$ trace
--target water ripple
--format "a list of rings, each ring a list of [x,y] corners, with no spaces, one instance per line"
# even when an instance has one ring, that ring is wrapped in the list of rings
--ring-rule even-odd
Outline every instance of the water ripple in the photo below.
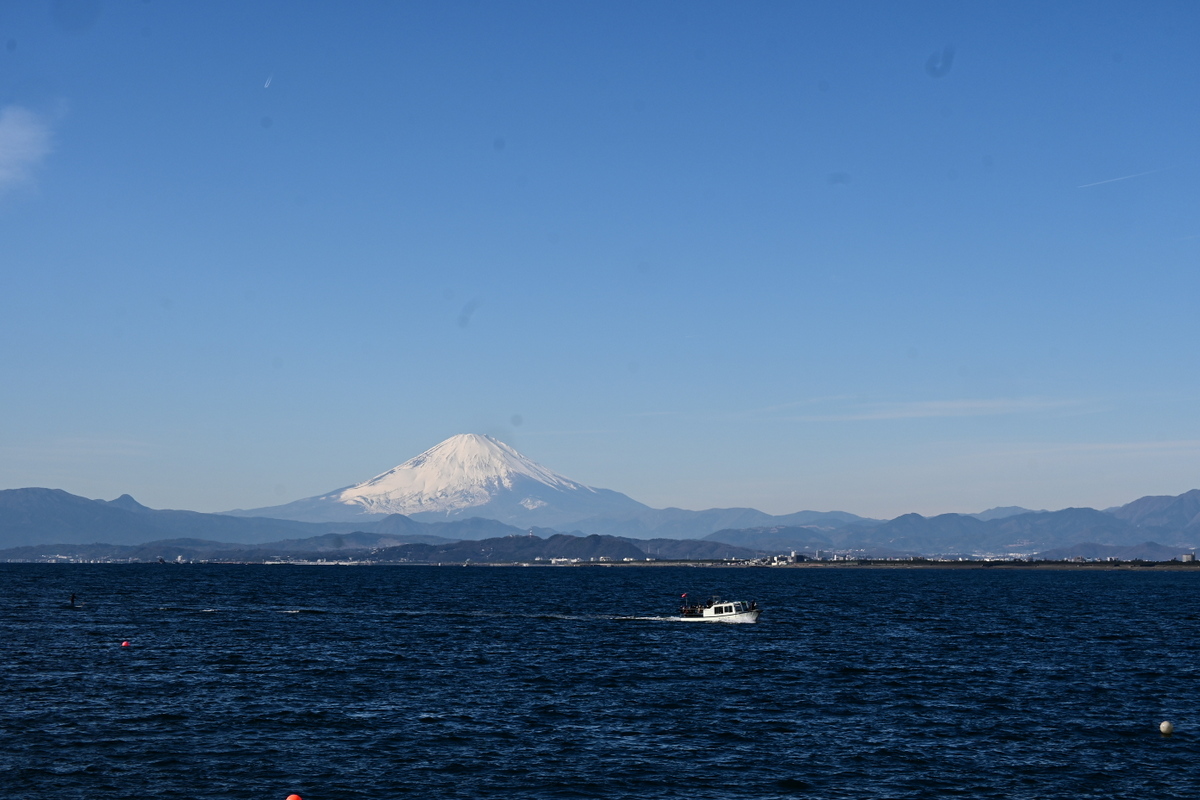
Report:
[[[526,798],[1028,798],[1195,797],[1200,791],[1192,766],[1200,723],[1197,578],[1189,573],[1062,573],[957,571],[604,569],[270,568],[160,565],[0,565],[4,659],[0,659],[0,768],[10,797],[63,799],[179,797],[266,798],[471,798],[510,795]],[[758,625],[665,625],[681,591],[758,599],[767,611]],[[1177,723],[1174,737],[1157,733],[1163,718]],[[81,610],[63,607],[72,592],[87,603]]]

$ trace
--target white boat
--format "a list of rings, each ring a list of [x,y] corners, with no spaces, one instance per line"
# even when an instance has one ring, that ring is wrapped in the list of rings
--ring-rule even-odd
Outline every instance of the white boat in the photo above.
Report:
[[[722,622],[737,623],[752,623],[756,622],[761,613],[756,602],[728,601],[715,597],[706,604],[687,604],[687,594],[683,594],[683,605],[680,610],[680,619],[686,621]]]

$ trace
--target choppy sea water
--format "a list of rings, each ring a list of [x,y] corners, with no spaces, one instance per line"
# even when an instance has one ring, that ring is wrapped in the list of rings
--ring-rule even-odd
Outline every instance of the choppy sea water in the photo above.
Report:
[[[1200,795],[1200,574],[1173,573],[812,569],[348,567],[151,565],[0,565],[0,773],[6,798],[233,798],[281,800],[294,791],[308,800],[386,798],[1191,798]],[[635,618],[673,614],[682,592],[758,601],[766,611],[757,625],[701,624]],[[1170,738],[1157,732],[1162,719],[1178,726]],[[84,607],[66,607],[73,592]]]

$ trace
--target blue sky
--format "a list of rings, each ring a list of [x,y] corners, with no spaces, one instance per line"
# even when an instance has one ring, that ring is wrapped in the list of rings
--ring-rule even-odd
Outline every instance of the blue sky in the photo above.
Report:
[[[491,433],[566,476],[662,507],[754,506],[773,513],[837,508],[871,516],[980,510],[996,505],[1104,507],[1200,487],[1199,345],[1200,249],[1200,7],[1192,3],[440,3],[169,2],[62,0],[0,5],[0,489],[45,485],[97,498],[129,492],[147,505],[213,511],[278,504],[364,480],[459,432]]]

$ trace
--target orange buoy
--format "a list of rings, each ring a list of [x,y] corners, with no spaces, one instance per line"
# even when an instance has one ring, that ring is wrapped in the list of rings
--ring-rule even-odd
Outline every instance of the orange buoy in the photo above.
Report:
[[[129,647],[131,643],[127,640],[126,640],[121,643],[122,648],[123,647]]]
[[[297,794],[292,794],[288,796],[287,800],[302,800],[301,796]]]

